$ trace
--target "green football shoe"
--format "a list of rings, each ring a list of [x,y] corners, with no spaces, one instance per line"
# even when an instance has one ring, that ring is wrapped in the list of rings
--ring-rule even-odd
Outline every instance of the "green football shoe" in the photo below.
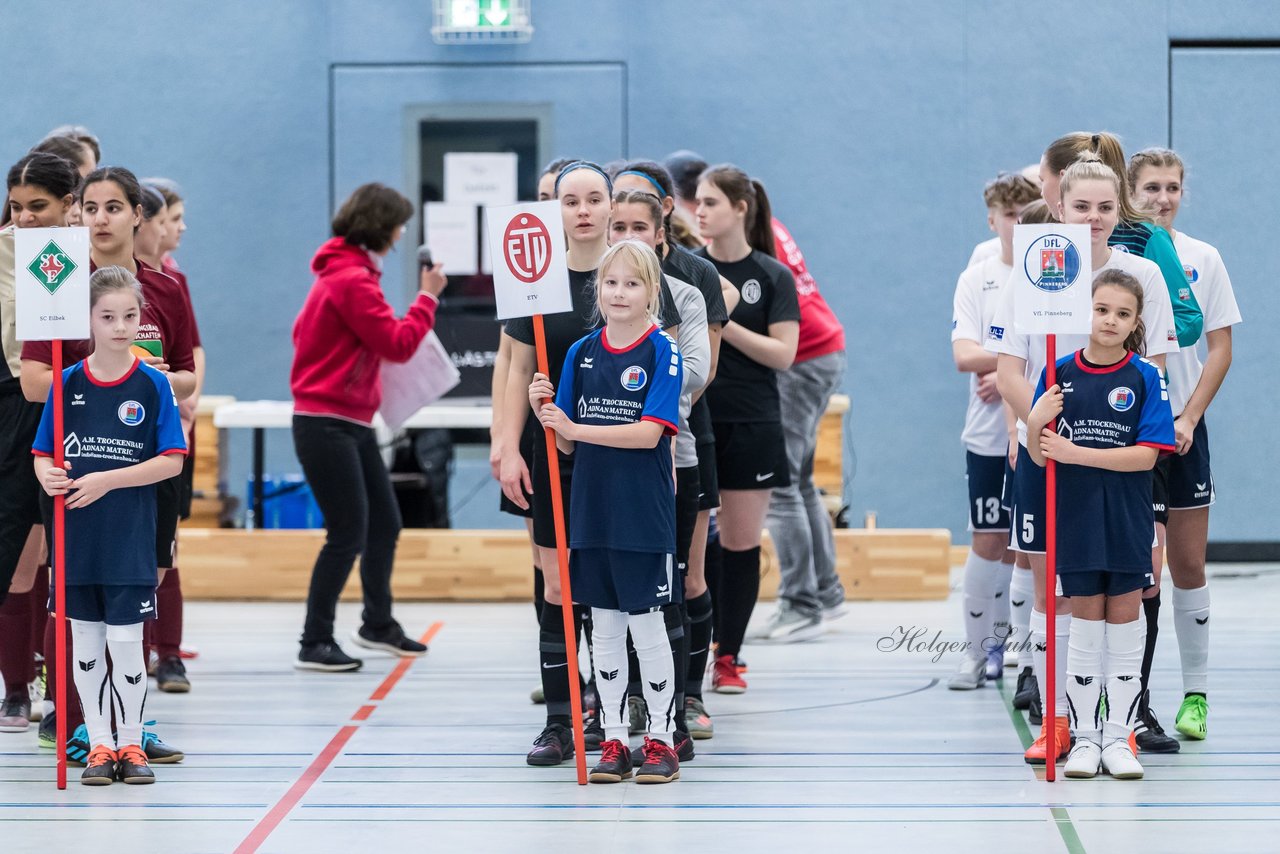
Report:
[[[1205,696],[1197,694],[1193,694],[1185,697],[1176,716],[1175,723],[1176,730],[1191,739],[1201,740],[1206,739],[1208,706]]]

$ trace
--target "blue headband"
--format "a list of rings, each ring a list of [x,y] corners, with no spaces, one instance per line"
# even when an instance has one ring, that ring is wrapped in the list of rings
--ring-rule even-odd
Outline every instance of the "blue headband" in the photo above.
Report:
[[[623,175],[632,175],[644,178],[656,189],[660,200],[668,197],[670,194],[666,193],[656,179],[646,173],[635,170],[627,170],[619,173],[619,178]]]
[[[554,184],[555,191],[558,196],[558,189],[562,180],[571,172],[580,169],[588,169],[600,175],[605,180],[608,192],[611,197],[613,189],[612,181],[604,171],[594,164],[584,161],[576,161],[565,166],[559,173]]]

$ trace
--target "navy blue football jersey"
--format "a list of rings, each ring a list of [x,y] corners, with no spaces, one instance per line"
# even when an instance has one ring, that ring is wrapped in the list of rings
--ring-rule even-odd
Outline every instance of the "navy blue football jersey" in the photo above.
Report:
[[[578,424],[614,427],[646,420],[662,424],[665,432],[654,449],[623,449],[583,442],[576,443],[569,516],[574,520],[569,545],[574,548],[603,548],[645,552],[674,553],[675,543],[673,462],[670,439],[677,431],[683,369],[675,340],[655,327],[627,349],[610,347],[601,328],[575,343],[568,352],[556,392],[556,405]]]
[[[136,360],[132,369],[121,379],[109,383],[94,379],[85,361],[64,370],[64,452],[72,479],[92,473],[130,467],[163,454],[187,452],[175,396],[164,374]],[[67,584],[154,585],[158,582],[155,543],[156,508],[155,485],[111,490],[90,506],[66,510]],[[53,456],[53,404],[45,406],[33,446],[34,455]]]
[[[1151,471],[1121,472],[1079,465],[1058,465],[1058,571],[1102,571],[1150,573],[1154,522]],[[1132,353],[1111,366],[1093,366],[1085,360],[1081,350],[1056,361],[1056,381],[1063,389],[1063,410],[1057,432],[1080,447],[1107,449],[1144,445],[1167,453],[1176,449],[1173,418],[1164,381],[1157,366]],[[1033,396],[1036,401],[1045,393],[1045,374],[1043,370]]]

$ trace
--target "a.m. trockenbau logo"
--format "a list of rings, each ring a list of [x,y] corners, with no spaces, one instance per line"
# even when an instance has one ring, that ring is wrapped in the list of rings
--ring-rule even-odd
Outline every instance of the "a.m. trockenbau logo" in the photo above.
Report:
[[[69,278],[78,265],[51,239],[26,268],[52,296]]]

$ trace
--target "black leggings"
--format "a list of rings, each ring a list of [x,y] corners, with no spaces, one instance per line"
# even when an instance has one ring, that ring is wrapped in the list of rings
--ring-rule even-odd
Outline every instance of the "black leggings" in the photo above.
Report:
[[[370,632],[380,633],[394,625],[390,582],[401,518],[387,468],[380,453],[373,429],[336,418],[295,415],[292,424],[296,453],[306,478],[325,519],[327,537],[314,565],[308,598],[302,644],[332,642],[337,602],[356,558],[360,557],[360,571],[364,605],[362,623]]]
[[[42,404],[28,403],[19,392],[0,395],[0,604],[4,601],[31,528],[41,522],[39,500],[42,491],[35,475],[31,449],[43,408]]]

